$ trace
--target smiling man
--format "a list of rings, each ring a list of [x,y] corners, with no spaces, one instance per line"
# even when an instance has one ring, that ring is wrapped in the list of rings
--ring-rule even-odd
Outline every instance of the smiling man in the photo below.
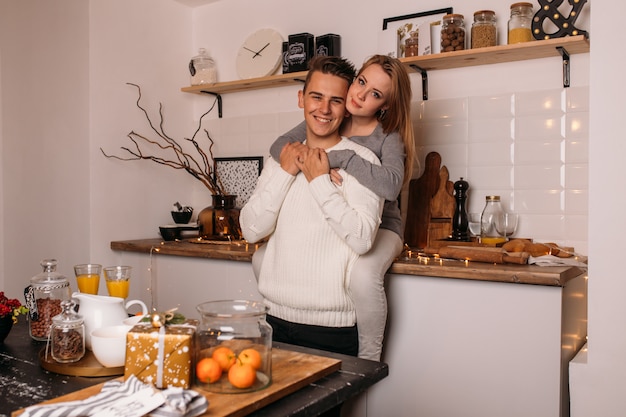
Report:
[[[342,58],[325,56],[312,59],[303,90],[298,92],[298,104],[303,110],[307,128],[306,143],[293,143],[284,147],[279,161],[269,158],[265,165],[254,192],[241,212],[240,220],[244,237],[251,243],[268,237],[266,250],[259,272],[259,290],[269,308],[268,320],[274,331],[273,340],[357,356],[358,350],[358,337],[355,310],[348,292],[348,280],[350,269],[357,257],[370,249],[380,222],[383,200],[344,171],[339,171],[344,180],[339,187],[330,180],[330,169],[326,151],[349,149],[375,164],[379,164],[377,157],[368,149],[340,136],[338,131],[345,114],[345,97],[355,74],[354,67]]]

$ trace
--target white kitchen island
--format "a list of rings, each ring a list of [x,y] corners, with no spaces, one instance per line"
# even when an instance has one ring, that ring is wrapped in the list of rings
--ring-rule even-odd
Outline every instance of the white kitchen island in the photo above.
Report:
[[[387,277],[389,320],[383,360],[389,364],[389,376],[371,388],[355,406],[352,415],[372,417],[474,417],[569,417],[568,364],[586,340],[586,270],[574,267],[539,267],[465,264],[461,261],[429,266],[400,262],[393,265]],[[220,250],[219,256],[184,255],[181,247],[169,255],[153,253],[152,257],[146,254],[146,245],[111,245],[119,252],[121,262],[136,267],[130,296],[150,301],[146,288],[151,279],[156,281],[158,309],[177,307],[186,315],[199,318],[194,307],[204,301],[219,299],[260,298],[249,260],[253,247],[231,254]]]

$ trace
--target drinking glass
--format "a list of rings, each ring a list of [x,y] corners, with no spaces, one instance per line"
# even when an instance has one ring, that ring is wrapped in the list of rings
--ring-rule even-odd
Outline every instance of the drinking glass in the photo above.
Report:
[[[77,281],[79,292],[89,294],[97,295],[98,292],[102,265],[98,264],[80,264],[74,266],[74,269]]]
[[[481,234],[481,213],[478,213],[474,212],[472,213],[468,213],[468,228],[471,236],[474,237],[479,237]]]
[[[495,224],[497,232],[502,236],[508,239],[515,234],[517,228],[518,220],[518,214],[514,213],[505,212],[497,216]]]
[[[110,296],[114,297],[127,298],[129,294],[130,279],[132,267],[128,266],[113,266],[104,268],[104,274],[108,292]]]

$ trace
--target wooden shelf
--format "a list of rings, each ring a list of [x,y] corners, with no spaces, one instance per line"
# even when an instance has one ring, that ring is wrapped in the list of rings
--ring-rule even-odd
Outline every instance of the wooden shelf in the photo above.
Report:
[[[410,72],[418,72],[422,74],[423,96],[427,100],[427,71],[440,70],[518,61],[561,56],[563,57],[564,86],[569,86],[569,55],[590,52],[590,41],[583,35],[579,35],[510,45],[503,45],[406,58],[399,59]],[[230,93],[300,84],[304,83],[307,71],[302,72],[290,73],[250,79],[232,81],[185,87],[181,88],[182,92],[201,94],[210,94],[218,96],[221,116],[221,94]]]
[[[564,48],[570,54],[587,53],[590,49],[589,40],[583,35],[529,42],[511,45],[503,45],[428,55],[399,59],[405,65],[413,70],[412,65],[417,66],[426,71],[449,69],[526,60],[561,56],[558,47]]]
[[[289,73],[264,77],[208,84],[185,87],[180,90],[184,92],[202,94],[202,93],[221,94],[230,93],[260,89],[286,86],[291,85],[298,84],[302,85],[306,77],[307,71]]]

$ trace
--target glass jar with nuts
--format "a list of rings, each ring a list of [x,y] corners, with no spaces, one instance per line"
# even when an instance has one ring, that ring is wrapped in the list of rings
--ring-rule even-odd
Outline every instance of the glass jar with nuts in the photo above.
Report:
[[[464,16],[460,14],[446,14],[443,18],[441,33],[441,52],[448,52],[461,50],[465,50],[466,37],[466,33],[464,21]]]
[[[58,315],[62,312],[61,302],[67,300],[71,300],[71,290],[69,282],[66,277],[56,271],[57,263],[57,259],[45,259],[40,263],[43,268],[43,272],[31,278],[31,283],[25,290],[26,305],[29,310],[29,332],[31,337],[36,340],[42,341],[46,341],[50,334],[50,329],[53,322],[52,318]]]

